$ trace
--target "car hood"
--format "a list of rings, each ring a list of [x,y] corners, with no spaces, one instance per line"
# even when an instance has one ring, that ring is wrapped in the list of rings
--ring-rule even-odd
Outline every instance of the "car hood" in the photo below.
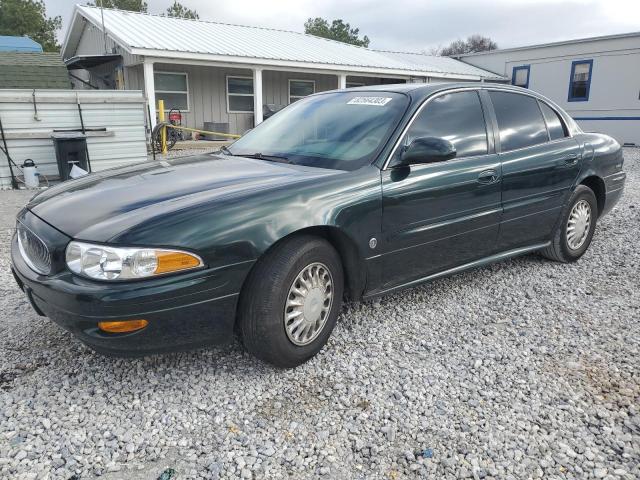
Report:
[[[72,238],[94,241],[107,241],[117,234],[151,218],[164,215],[196,205],[247,197],[249,201],[259,201],[259,192],[280,188],[290,188],[292,184],[303,184],[323,176],[340,174],[340,171],[300,166],[246,158],[209,154],[152,162],[112,169],[60,184],[35,196],[26,207],[37,216]]]

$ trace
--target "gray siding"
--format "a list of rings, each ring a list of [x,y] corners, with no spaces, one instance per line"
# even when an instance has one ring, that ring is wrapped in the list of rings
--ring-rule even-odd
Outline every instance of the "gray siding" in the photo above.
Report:
[[[279,71],[263,71],[263,98],[265,104],[288,105],[289,101],[289,80],[311,80],[315,81],[315,92],[331,90],[338,88],[338,77],[334,75],[327,75],[291,72]]]
[[[104,38],[102,32],[92,24],[85,22],[82,34],[75,52],[72,56],[79,55],[99,55],[104,53]],[[142,62],[139,56],[130,54],[117,44],[109,37],[107,37],[107,49],[109,53],[116,53],[123,56],[123,62],[125,66],[132,65]]]
[[[227,113],[226,78],[229,75],[252,77],[252,70],[214,67],[167,64],[154,64],[155,71],[185,72],[188,76],[189,96],[189,110],[183,112],[183,125],[193,128],[203,128],[205,121],[229,123],[229,132],[234,133],[242,133],[253,126],[253,113]],[[289,104],[289,80],[295,79],[308,80],[315,80],[315,92],[331,90],[338,88],[338,79],[336,75],[329,75],[265,70],[263,74],[263,103],[268,104],[285,105]],[[125,84],[127,89],[144,89],[143,68],[138,65],[125,68]],[[348,81],[362,81],[368,84],[381,84],[381,79],[370,77],[349,77]]]

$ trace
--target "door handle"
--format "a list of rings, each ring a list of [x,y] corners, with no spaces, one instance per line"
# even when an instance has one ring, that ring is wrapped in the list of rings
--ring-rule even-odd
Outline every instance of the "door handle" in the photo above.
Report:
[[[478,176],[478,177],[477,181],[482,184],[490,184],[494,183],[499,179],[498,174],[495,170],[491,169],[492,170],[488,170],[481,172]]]
[[[569,155],[563,158],[563,160],[564,164],[567,165],[571,166],[577,164],[579,160],[580,157],[577,155]]]

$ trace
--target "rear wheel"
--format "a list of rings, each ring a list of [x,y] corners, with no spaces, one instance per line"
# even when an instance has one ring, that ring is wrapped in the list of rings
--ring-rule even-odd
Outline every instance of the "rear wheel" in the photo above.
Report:
[[[546,257],[553,260],[567,263],[575,261],[581,257],[587,250],[592,240],[596,225],[598,214],[597,200],[593,191],[584,185],[579,185],[573,193],[569,201],[563,210],[561,218],[554,231],[550,246],[540,252]]]
[[[304,235],[293,237],[282,242],[260,260],[251,273],[243,289],[240,300],[238,321],[243,342],[248,351],[260,359],[280,367],[294,367],[310,359],[325,345],[334,327],[342,304],[343,286],[343,273],[339,255],[327,241],[318,237]]]

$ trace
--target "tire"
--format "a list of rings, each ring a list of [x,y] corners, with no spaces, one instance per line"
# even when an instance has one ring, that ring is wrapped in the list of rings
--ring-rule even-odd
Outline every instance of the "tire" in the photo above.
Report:
[[[540,252],[545,257],[552,260],[565,263],[573,262],[579,259],[587,250],[592,240],[595,231],[598,214],[597,200],[593,191],[588,187],[584,185],[578,185],[571,196],[564,208],[558,223],[555,228],[552,236],[550,245]],[[569,219],[576,208],[584,211],[586,205],[588,205],[589,217],[590,221],[585,236],[578,235],[572,239],[568,238]]]
[[[259,260],[248,277],[240,296],[238,312],[238,324],[242,340],[247,351],[262,360],[282,368],[296,367],[316,355],[326,343],[334,327],[341,308],[344,282],[342,265],[338,254],[331,244],[321,238],[308,235],[300,235],[285,240]],[[293,291],[294,282],[303,287],[296,292],[308,291],[304,300]],[[299,282],[310,282],[312,278],[316,281],[316,286],[306,289]],[[285,314],[295,318],[288,320],[289,332],[285,325]],[[327,307],[327,291],[331,298]],[[297,328],[294,323],[302,321],[301,325]]]

